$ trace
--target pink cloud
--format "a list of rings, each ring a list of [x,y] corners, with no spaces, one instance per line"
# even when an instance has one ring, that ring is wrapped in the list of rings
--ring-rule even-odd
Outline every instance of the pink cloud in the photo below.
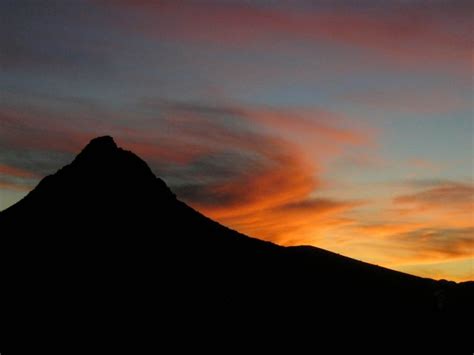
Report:
[[[25,178],[29,178],[34,177],[37,175],[35,173],[24,169],[17,168],[12,166],[4,165],[0,164],[0,175],[6,175],[16,177]]]
[[[453,182],[445,182],[431,188],[418,192],[410,194],[398,196],[394,199],[394,202],[399,205],[413,205],[419,208],[425,208],[429,209],[433,208],[450,209],[457,209],[474,208],[474,188],[473,184]]]
[[[469,7],[453,4],[444,8],[434,4],[427,6],[411,5],[389,6],[373,11],[348,11],[342,7],[336,5],[322,9],[309,9],[305,11],[289,11],[284,7],[261,7],[248,4],[229,4],[217,3],[209,4],[167,1],[156,3],[143,1],[108,2],[116,7],[127,6],[150,17],[144,20],[128,23],[127,27],[158,38],[216,44],[220,46],[236,46],[242,48],[250,46],[270,45],[285,42],[289,43],[299,40],[309,42],[331,42],[358,47],[381,55],[387,61],[397,64],[425,67],[442,63],[464,63],[463,68],[467,69],[471,62],[471,45]],[[449,69],[457,70],[454,66]]]
[[[374,132],[365,132],[361,130],[357,130],[337,127],[337,124],[343,124],[351,121],[347,117],[322,109],[307,110],[309,111],[293,110],[273,110],[249,111],[250,115],[253,120],[283,132],[292,132],[300,138],[305,136],[314,139],[317,137],[323,137],[329,140],[336,141],[340,143],[353,144],[358,145],[371,143]]]
[[[74,153],[86,142],[90,140],[90,136],[95,128],[89,126],[89,130],[76,126],[63,118],[59,118],[42,110],[22,109],[14,109],[6,107],[0,107],[0,128],[2,128],[2,144],[10,146],[12,148],[16,147],[26,149],[67,152]]]

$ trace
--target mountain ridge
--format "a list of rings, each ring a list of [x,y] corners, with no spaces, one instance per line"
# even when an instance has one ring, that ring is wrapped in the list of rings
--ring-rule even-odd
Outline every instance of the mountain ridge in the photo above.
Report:
[[[341,317],[348,320],[362,316],[376,322],[382,312],[387,319],[410,318],[412,327],[426,327],[427,332],[463,335],[463,329],[452,327],[451,322],[461,323],[472,314],[473,285],[426,279],[373,265],[310,246],[285,247],[246,236],[209,219],[177,199],[164,181],[156,177],[146,163],[132,152],[120,149],[109,135],[92,140],[71,163],[44,179],[20,202],[0,213],[0,253],[3,278],[10,291],[8,304],[18,310],[18,304],[25,308],[19,311],[28,320],[46,317],[45,309],[37,304],[48,305],[49,313],[61,318],[61,309],[67,309],[72,318],[95,317],[99,310],[114,320],[120,303],[130,322],[137,321],[141,317],[128,313],[135,309],[158,314],[170,324],[179,319],[188,322],[206,317],[231,327],[238,321],[252,320],[269,329],[275,326],[291,331],[282,319],[287,317],[293,325],[319,318],[328,324]],[[51,297],[58,292],[66,296],[52,302]],[[72,301],[78,308],[71,308]]]
[[[149,178],[157,181],[165,187],[164,193],[166,197],[172,196],[174,199],[176,196],[161,178],[156,177],[149,167],[146,162],[130,151],[118,147],[112,136],[106,136],[102,136],[92,139],[71,163],[58,170],[55,174],[49,175],[41,180],[37,188],[42,189],[44,185],[48,185],[52,179],[59,177],[70,169],[77,167],[78,164],[87,164],[90,166],[85,168],[93,169],[98,167],[102,169],[107,159],[116,154],[120,154],[128,160],[136,161],[136,166],[149,175]],[[380,266],[367,263],[363,261],[345,256],[310,245],[301,245],[297,246],[285,247],[297,250],[309,250],[313,249],[322,251],[346,258],[358,262],[373,266],[380,267]],[[430,279],[397,271],[387,268],[381,267],[382,268],[405,275],[422,279]],[[227,227],[223,226],[225,228],[244,236],[244,235]],[[0,219],[2,212],[8,213],[9,207],[5,210],[0,212]],[[110,166],[105,165],[105,169],[110,168]],[[264,242],[274,244],[265,240]],[[262,240],[257,238],[253,239]],[[35,188],[32,193],[36,190]],[[214,221],[214,223],[219,223]]]

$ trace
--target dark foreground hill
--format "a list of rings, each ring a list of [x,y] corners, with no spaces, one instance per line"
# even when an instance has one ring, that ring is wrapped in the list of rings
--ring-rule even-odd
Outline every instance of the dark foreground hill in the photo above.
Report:
[[[332,335],[339,339],[332,342],[333,350],[353,337],[359,339],[358,346],[370,347],[382,340],[387,348],[413,341],[428,347],[446,346],[471,350],[473,284],[424,279],[357,261],[314,247],[284,247],[248,237],[212,221],[178,200],[162,180],[155,177],[145,162],[131,152],[119,149],[111,137],[93,139],[70,165],[47,177],[19,203],[0,213],[0,246],[2,289],[2,326],[4,337],[18,347],[36,341],[46,343],[49,349],[63,340],[79,345],[93,338],[114,346],[127,341],[137,346],[151,344],[158,348],[167,344],[179,349],[183,346],[218,344],[222,339],[229,351],[248,342],[251,334],[269,349],[286,340],[296,345],[303,341],[313,343],[315,349]]]

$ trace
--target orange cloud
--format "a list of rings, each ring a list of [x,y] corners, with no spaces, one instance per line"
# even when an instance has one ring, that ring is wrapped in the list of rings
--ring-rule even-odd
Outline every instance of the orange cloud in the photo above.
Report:
[[[353,227],[353,228],[358,230],[360,233],[364,233],[374,238],[379,239],[384,239],[392,236],[397,234],[410,232],[424,225],[420,223],[406,222],[396,221],[398,222],[384,223],[362,223],[358,225]]]
[[[321,194],[321,187],[325,182],[321,174],[323,160],[329,156],[337,156],[343,152],[342,147],[353,147],[370,144],[373,136],[369,133],[342,127],[346,118],[324,111],[273,110],[268,108],[206,105],[201,103],[157,102],[150,101],[147,107],[159,117],[139,127],[122,127],[110,123],[110,129],[122,146],[144,156],[160,176],[164,175],[179,197],[218,221],[247,234],[287,245],[312,244],[364,260],[397,268],[465,258],[472,254],[472,231],[473,186],[468,183],[437,181],[409,186],[412,191],[394,198],[391,205],[381,207],[379,212],[360,214],[360,209],[374,209],[374,202],[339,199]],[[41,150],[49,147],[48,155],[55,150],[69,152],[75,144],[82,146],[92,137],[101,133],[103,126],[72,127],[56,126],[54,116],[50,121],[39,115],[39,120],[27,112],[1,111],[0,122],[8,139],[12,139],[10,150],[20,149]],[[7,163],[0,166],[0,173],[10,178],[0,181],[1,189],[18,189],[24,179],[35,179],[28,172],[39,173],[27,165],[11,165]],[[13,141],[13,137],[20,132],[23,139]],[[8,147],[7,139],[0,144]]]
[[[459,258],[472,257],[474,248],[474,226],[467,228],[427,228],[419,229],[406,233],[402,233],[392,237],[390,241],[397,245],[400,245],[409,257],[419,262],[427,260],[430,262],[443,260],[445,261]]]
[[[460,260],[472,257],[474,248],[474,225],[466,227],[443,226],[432,220],[414,223],[400,220],[389,223],[380,223],[368,225],[360,221],[354,221],[350,224],[342,226],[339,231],[344,237],[332,239],[323,239],[319,245],[334,251],[367,261],[400,270],[409,265],[413,266]]]
[[[439,270],[430,275],[424,272],[430,268],[422,266],[450,262],[461,265],[462,261],[473,257],[474,245],[474,224],[472,212],[474,208],[474,189],[472,184],[464,182],[433,180],[410,181],[405,187],[415,191],[400,195],[385,204],[380,202],[377,208],[369,205],[370,211],[362,214],[351,213],[352,223],[341,226],[334,240],[323,239],[323,246],[329,249],[399,270],[404,271],[425,270],[416,274],[434,277],[445,274]],[[474,278],[474,273],[454,267],[452,273],[459,279]]]
[[[22,185],[17,183],[13,183],[5,182],[0,180],[0,193],[2,189],[3,190],[23,191],[30,191],[32,187],[28,185]]]
[[[164,112],[170,130],[182,140],[209,148],[206,154],[189,163],[193,180],[176,187],[177,194],[211,217],[242,232],[284,244],[313,243],[319,231],[338,223],[338,214],[357,205],[352,201],[341,201],[314,197],[320,185],[319,170],[319,159],[339,152],[343,146],[365,144],[370,140],[367,134],[322,123],[321,115],[337,117],[328,112],[319,111],[313,115],[286,110],[275,110],[233,106],[216,106],[194,103],[164,102],[147,100],[148,104]],[[305,137],[315,140],[311,146],[317,154],[312,154],[312,150],[302,141]]]
[[[470,258],[454,260],[443,262],[429,263],[409,265],[404,265],[397,268],[401,271],[413,274],[437,279],[446,279],[461,282],[474,280],[474,258],[470,257]]]
[[[345,219],[340,216],[345,212],[352,209],[361,204],[357,201],[347,201],[323,198],[305,199],[285,204],[279,204],[244,214],[237,213],[233,216],[223,217],[222,222],[232,225],[237,229],[254,236],[284,245],[320,245],[320,239],[330,230],[338,227],[347,223]]]
[[[283,220],[281,207],[292,206],[313,201],[312,216],[334,213],[353,205],[344,201],[331,203],[312,199],[320,184],[319,173],[320,159],[339,153],[343,146],[366,144],[371,140],[367,133],[338,127],[346,118],[323,110],[303,111],[234,106],[214,106],[201,103],[169,102],[157,100],[145,100],[141,104],[159,117],[138,128],[117,126],[110,122],[108,128],[110,134],[115,135],[123,147],[134,151],[159,168],[156,172],[160,175],[170,176],[169,182],[181,197],[214,218],[229,221],[233,227],[241,226],[249,221],[248,216],[253,213],[265,211],[269,220]],[[65,127],[65,123],[58,125],[54,116],[46,119],[40,114],[38,119],[30,113],[4,110],[1,121],[16,148],[55,151],[70,151],[75,144],[82,146],[92,137],[101,133],[104,125],[99,123],[80,127]],[[274,228],[265,230],[265,219],[262,214],[259,228],[254,220],[254,229],[244,229],[243,232],[259,231],[259,236],[270,239],[282,234]],[[298,222],[294,208],[286,211],[286,225],[296,229],[305,221],[301,217]],[[16,134],[24,138],[13,142]],[[302,140],[313,141],[310,146]],[[334,124],[326,123],[329,117]]]
[[[474,211],[474,186],[470,183],[447,181],[433,182],[433,183],[420,191],[395,197],[393,201],[395,208],[392,213],[404,219],[416,219],[424,223],[425,228],[448,229],[452,228],[459,229],[471,228],[474,225],[472,211]]]

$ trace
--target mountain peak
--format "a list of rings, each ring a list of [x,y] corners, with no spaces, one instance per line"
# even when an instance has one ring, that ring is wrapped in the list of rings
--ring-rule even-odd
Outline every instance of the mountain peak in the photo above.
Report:
[[[157,178],[145,161],[130,151],[123,149],[117,145],[111,136],[102,136],[93,139],[89,142],[70,164],[62,168],[58,172],[43,179],[30,195],[45,194],[50,200],[68,198],[72,196],[77,200],[81,199],[92,200],[97,193],[103,197],[107,196],[108,200],[122,200],[134,205],[151,198],[157,201],[165,201],[174,200],[175,196],[163,180]],[[34,198],[27,196],[26,200],[30,201]],[[117,201],[115,208],[122,204]]]
[[[89,144],[85,147],[87,148],[89,146],[104,147],[108,147],[117,148],[117,146],[113,138],[113,137],[106,135],[107,136],[103,136],[97,137],[91,140]]]
[[[77,176],[84,175],[90,175],[95,179],[106,179],[124,184],[129,184],[133,182],[139,185],[150,183],[155,184],[157,179],[148,165],[139,157],[130,151],[119,148],[111,136],[101,136],[91,140],[75,159],[71,165],[73,166]]]
[[[83,156],[101,156],[115,152],[118,150],[118,147],[114,140],[111,136],[102,136],[93,139],[90,141],[78,156],[78,157]]]

